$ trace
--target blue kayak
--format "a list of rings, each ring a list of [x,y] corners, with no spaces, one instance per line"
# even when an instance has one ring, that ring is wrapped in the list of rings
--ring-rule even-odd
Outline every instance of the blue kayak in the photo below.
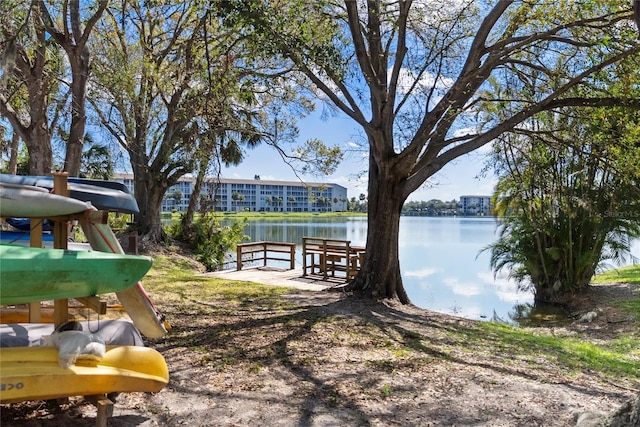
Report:
[[[5,221],[14,228],[20,231],[29,232],[31,229],[31,222],[30,218],[6,218]],[[44,219],[42,223],[42,231],[47,232],[53,232],[53,225],[51,221]]]

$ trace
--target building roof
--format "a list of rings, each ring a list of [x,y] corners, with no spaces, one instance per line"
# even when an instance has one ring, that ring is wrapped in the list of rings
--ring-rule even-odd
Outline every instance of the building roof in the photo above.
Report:
[[[338,184],[332,183],[307,182],[301,181],[285,181],[271,180],[241,179],[219,178],[209,177],[204,181],[209,182],[213,181],[222,183],[237,184],[269,185],[301,186],[306,187],[317,187],[324,186],[339,187],[345,189],[347,188]],[[185,176],[180,178],[178,182],[195,182],[195,178],[191,176]],[[126,179],[133,179],[133,174],[121,174],[115,174],[115,178]]]

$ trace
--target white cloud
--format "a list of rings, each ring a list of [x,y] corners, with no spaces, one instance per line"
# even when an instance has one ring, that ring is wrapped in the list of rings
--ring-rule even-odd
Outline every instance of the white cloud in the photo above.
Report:
[[[453,133],[453,137],[473,136],[477,135],[477,132],[475,128],[471,127],[463,127],[465,128],[460,128],[456,129]]]
[[[472,296],[479,295],[483,293],[482,286],[476,283],[466,282],[462,282],[457,278],[452,277],[443,279],[444,285],[452,289],[453,293],[458,295],[467,296]]]
[[[450,78],[442,76],[436,76],[433,74],[428,72],[421,75],[417,84],[417,88],[423,91],[430,90],[433,86],[437,89],[444,90],[449,89],[454,84],[454,80]],[[400,71],[398,81],[398,87],[400,91],[405,93],[409,91],[414,84],[418,79],[418,75],[411,70],[404,68]],[[391,76],[391,69],[389,69],[388,75]]]
[[[453,133],[453,138],[467,137],[471,138],[478,135],[477,129],[473,127],[466,127],[457,129]],[[475,155],[486,156],[493,152],[493,143],[489,142],[477,149],[471,153]]]
[[[353,149],[361,149],[362,147],[358,144],[357,143],[352,141],[349,141],[345,144],[348,148]]]
[[[419,270],[407,271],[403,273],[404,276],[409,277],[421,278],[425,278],[434,274],[438,271],[437,269],[433,268],[425,268],[421,270]]]
[[[477,275],[480,280],[485,284],[494,288],[496,294],[501,301],[515,303],[532,298],[529,295],[518,292],[516,283],[509,279],[507,273],[503,272],[499,272],[495,277],[492,272],[479,272]]]

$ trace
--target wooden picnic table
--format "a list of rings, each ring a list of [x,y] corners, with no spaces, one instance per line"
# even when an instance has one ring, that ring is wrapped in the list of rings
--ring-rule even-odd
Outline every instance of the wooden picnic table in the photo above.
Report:
[[[359,270],[364,251],[364,247],[354,246],[351,245],[349,240],[308,237],[303,237],[303,276],[314,275],[321,275],[325,281],[332,279],[344,280],[348,281],[354,278]],[[344,272],[344,276],[336,276],[336,272]]]

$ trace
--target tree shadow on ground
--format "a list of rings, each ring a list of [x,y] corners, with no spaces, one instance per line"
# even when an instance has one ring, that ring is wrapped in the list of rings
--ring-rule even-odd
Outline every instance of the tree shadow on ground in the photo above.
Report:
[[[472,322],[415,308],[395,307],[350,296],[320,297],[306,293],[298,293],[291,300],[297,303],[293,308],[267,310],[251,313],[241,310],[212,322],[191,321],[178,327],[174,336],[155,345],[162,352],[178,348],[192,348],[201,353],[200,362],[214,369],[227,370],[241,366],[245,369],[270,369],[284,372],[288,383],[305,384],[304,390],[297,390],[298,397],[307,396],[298,400],[299,416],[297,425],[310,425],[312,418],[319,412],[340,409],[346,410],[359,424],[366,425],[371,417],[371,408],[363,407],[363,401],[378,400],[385,386],[381,376],[400,370],[412,371],[418,364],[445,361],[450,365],[490,370],[501,376],[511,376],[533,381],[549,382],[549,375],[543,370],[532,369],[530,365],[513,365],[513,353],[500,354],[503,347],[500,336],[477,338],[482,332]],[[395,358],[390,355],[374,360],[367,360],[353,355],[367,350],[367,346],[391,352],[409,348],[413,353],[411,357]],[[469,357],[469,353],[454,351],[459,345],[464,347],[465,343],[480,342],[485,348],[486,358]],[[343,348],[355,358],[352,362],[331,360],[332,348]],[[567,385],[586,396],[602,392],[557,378],[558,383]],[[182,393],[212,393],[206,387],[198,391],[174,382],[171,387]],[[394,393],[416,393],[415,385],[394,385]],[[338,363],[349,363],[349,369],[343,369],[338,378],[332,375],[332,365]],[[216,302],[196,302],[214,310],[209,319],[215,318]],[[362,392],[350,394],[344,391],[344,383],[356,387]],[[328,326],[337,320],[346,323],[336,329]],[[356,340],[342,339],[349,334],[360,337]],[[450,418],[455,419],[455,409],[450,408]],[[225,392],[216,393],[217,399],[224,398]],[[612,392],[613,397],[620,397],[621,393]],[[283,405],[289,399],[283,396]],[[377,413],[376,418],[385,416]]]
[[[380,303],[341,294],[305,292],[296,292],[282,296],[283,304],[246,300],[231,302],[223,299],[197,300],[161,307],[171,321],[174,330],[164,338],[149,341],[149,345],[162,353],[170,367],[170,383],[161,393],[145,396],[142,403],[126,409],[131,412],[141,412],[160,425],[175,425],[188,422],[192,425],[409,425],[424,424],[489,425],[500,416],[504,425],[543,425],[549,420],[536,413],[512,413],[511,409],[500,412],[502,402],[481,402],[485,407],[473,411],[459,402],[465,399],[484,399],[485,389],[499,388],[503,382],[554,385],[571,390],[587,399],[596,394],[619,400],[627,395],[618,389],[582,383],[555,363],[555,359],[533,360],[518,343],[505,345],[505,335],[489,334],[475,322],[407,306]],[[481,385],[476,395],[467,395],[472,386]],[[34,415],[22,415],[22,421]],[[531,393],[540,392],[533,385]],[[569,352],[565,348],[553,352]]]

